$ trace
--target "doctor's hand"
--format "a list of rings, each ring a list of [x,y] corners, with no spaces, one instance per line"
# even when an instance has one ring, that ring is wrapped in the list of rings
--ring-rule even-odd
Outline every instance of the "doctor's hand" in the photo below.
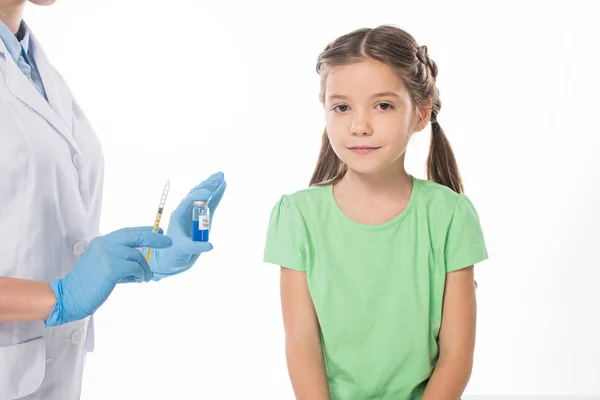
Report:
[[[164,249],[172,246],[172,241],[168,236],[152,232],[152,227],[139,227],[122,229],[93,239],[84,253],[72,269],[64,278],[51,281],[50,285],[55,294],[57,300],[45,323],[47,327],[55,326],[82,319],[92,314],[104,303],[118,283],[135,282],[149,282],[152,278],[152,272],[143,254],[138,251],[138,247],[146,246],[155,249]]]
[[[173,240],[173,245],[169,248],[160,249],[152,252],[150,260],[150,264],[153,274],[153,280],[157,281],[165,277],[178,274],[191,268],[202,253],[210,251],[213,247],[210,242],[200,242],[192,240],[192,214],[194,201],[208,201],[211,225],[217,207],[225,191],[226,185],[223,172],[217,172],[192,189],[171,215],[166,235]],[[143,254],[147,255],[147,249],[143,249]]]

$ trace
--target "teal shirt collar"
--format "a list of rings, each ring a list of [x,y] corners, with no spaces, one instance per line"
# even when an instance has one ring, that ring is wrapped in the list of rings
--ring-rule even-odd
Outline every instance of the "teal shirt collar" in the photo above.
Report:
[[[23,39],[19,41],[14,33],[0,20],[0,39],[4,44],[12,58],[16,63],[23,52],[28,61],[28,56],[30,41],[30,32],[27,26],[24,21],[21,22],[20,31],[24,30],[25,32]]]
[[[24,51],[27,56],[29,54],[30,38],[30,32],[29,28],[23,20],[16,36],[17,38],[21,35],[23,35],[23,37],[20,41],[20,43]]]

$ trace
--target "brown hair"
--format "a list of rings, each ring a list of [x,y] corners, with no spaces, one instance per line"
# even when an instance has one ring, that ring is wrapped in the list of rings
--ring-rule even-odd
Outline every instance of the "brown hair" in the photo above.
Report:
[[[334,66],[344,65],[370,58],[383,62],[394,70],[407,87],[412,103],[418,108],[428,106],[430,100],[432,105],[431,116],[432,133],[427,163],[427,176],[429,180],[446,186],[458,193],[463,193],[462,181],[452,149],[437,119],[441,106],[436,80],[438,69],[436,63],[427,55],[427,46],[420,46],[410,34],[401,29],[388,25],[383,25],[373,29],[365,28],[356,30],[338,38],[326,46],[318,58],[316,69],[321,76],[321,85],[320,100],[324,104],[325,84],[328,70]],[[318,160],[310,182],[310,186],[334,183],[345,175],[348,167],[335,155],[325,130],[323,134],[321,149]]]

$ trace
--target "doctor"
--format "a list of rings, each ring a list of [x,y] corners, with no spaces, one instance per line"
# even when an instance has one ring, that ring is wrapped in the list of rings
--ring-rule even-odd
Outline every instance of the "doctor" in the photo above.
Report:
[[[151,227],[127,228],[102,236],[98,233],[103,180],[103,157],[98,139],[64,81],[50,63],[37,40],[21,19],[26,0],[0,0],[0,261],[0,400],[74,400],[80,398],[82,374],[86,351],[91,351],[93,344],[92,316],[119,283],[148,282],[177,274],[190,268],[201,254],[212,249],[211,244],[190,241],[191,208],[194,200],[208,200],[213,213],[227,187],[222,173],[214,174],[193,189],[172,214],[166,235],[151,232]],[[138,249],[155,248],[149,264]],[[29,0],[36,5],[50,5],[56,0]]]

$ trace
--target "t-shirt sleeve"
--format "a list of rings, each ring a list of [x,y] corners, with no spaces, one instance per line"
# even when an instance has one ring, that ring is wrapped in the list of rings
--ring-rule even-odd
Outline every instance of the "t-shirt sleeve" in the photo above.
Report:
[[[306,231],[302,216],[296,206],[292,203],[288,197],[284,195],[280,199],[272,209],[269,222],[263,261],[267,263],[274,264],[291,269],[299,271],[306,271]]]
[[[460,194],[447,232],[445,250],[446,272],[450,272],[470,266],[485,260],[488,258],[488,254],[478,214],[471,201],[464,194]]]

